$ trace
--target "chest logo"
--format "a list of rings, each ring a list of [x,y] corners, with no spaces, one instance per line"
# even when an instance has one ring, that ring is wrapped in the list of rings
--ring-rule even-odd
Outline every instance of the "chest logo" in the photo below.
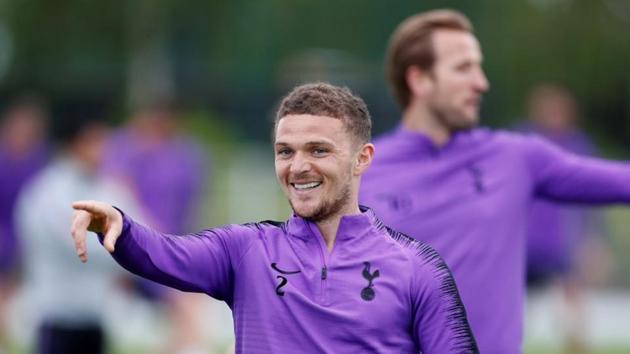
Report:
[[[378,201],[385,204],[390,210],[397,212],[410,212],[412,205],[412,201],[409,195],[399,195],[387,193],[383,193],[376,196]]]
[[[362,272],[362,276],[368,281],[368,285],[361,290],[361,298],[366,301],[371,301],[375,298],[376,294],[373,288],[374,287],[373,280],[380,276],[379,270],[375,270],[372,274],[370,271],[371,266],[370,262],[364,262],[364,268]]]
[[[472,165],[468,167],[469,174],[470,173],[473,180],[473,183],[477,192],[482,194],[485,190],[485,186],[483,181],[483,177],[481,169],[478,166]]]
[[[276,294],[279,296],[284,296],[285,292],[284,293],[283,287],[287,285],[288,283],[288,279],[283,275],[289,275],[296,274],[301,272],[300,270],[294,271],[289,271],[280,269],[277,265],[277,263],[273,262],[275,263],[271,263],[271,268],[281,274],[276,276],[276,279],[280,280],[280,281],[276,287]]]

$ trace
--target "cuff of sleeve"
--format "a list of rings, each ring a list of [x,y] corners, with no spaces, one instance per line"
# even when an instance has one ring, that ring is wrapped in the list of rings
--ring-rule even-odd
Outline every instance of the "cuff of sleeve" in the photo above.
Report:
[[[123,218],[123,224],[120,237],[118,239],[117,243],[127,234],[131,225],[131,219],[119,208],[115,206],[113,206],[121,215]],[[103,244],[104,237],[104,233],[98,232],[97,235],[100,243]]]

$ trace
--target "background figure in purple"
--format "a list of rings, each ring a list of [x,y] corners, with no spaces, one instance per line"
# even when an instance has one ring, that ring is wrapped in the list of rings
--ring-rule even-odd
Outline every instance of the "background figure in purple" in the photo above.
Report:
[[[582,297],[584,288],[596,279],[592,279],[593,275],[601,276],[606,273],[607,258],[606,245],[602,237],[605,232],[601,213],[583,206],[562,204],[542,199],[535,199],[531,206],[528,224],[527,241],[527,276],[528,286],[533,289],[551,284],[562,293],[565,308],[557,310],[555,315],[561,318],[568,317],[559,328],[565,339],[565,352],[570,353],[586,352],[584,325],[587,321]],[[564,87],[552,84],[540,84],[533,88],[528,98],[528,121],[517,128],[522,131],[540,134],[563,149],[584,156],[596,156],[595,147],[587,136],[578,128],[578,105],[573,95]],[[580,264],[587,264],[590,269],[586,275]],[[558,316],[565,311],[569,316]]]
[[[403,111],[401,123],[395,130],[375,139],[376,153],[372,166],[365,174],[360,195],[361,202],[373,208],[385,223],[434,247],[451,267],[481,353],[489,354],[522,353],[527,218],[531,202],[537,197],[562,202],[591,204],[630,203],[630,164],[578,156],[563,150],[539,136],[477,128],[482,97],[491,88],[482,67],[483,55],[469,20],[463,14],[450,10],[436,10],[415,15],[402,22],[391,37],[388,52],[387,74],[395,95]]]
[[[135,113],[126,127],[113,135],[108,148],[107,171],[123,179],[132,186],[154,226],[167,233],[182,233],[192,231],[198,223],[208,175],[207,157],[199,144],[179,131],[176,107],[170,103],[157,103],[142,108]]]
[[[48,158],[46,136],[47,109],[42,101],[34,97],[21,96],[14,101],[3,111],[0,126],[0,351],[7,346],[7,341],[5,327],[7,304],[16,287],[20,274],[21,250],[13,219],[15,202],[20,191],[25,183],[46,164]]]
[[[180,132],[177,122],[178,111],[172,102],[161,102],[145,106],[136,111],[127,126],[114,134],[108,145],[108,156],[105,170],[124,181],[136,193],[136,197],[150,225],[165,233],[180,234],[193,231],[198,226],[209,172],[208,159],[202,148],[196,141]],[[201,298],[195,294],[184,294],[145,280],[139,280],[138,285],[142,293],[150,298],[166,301],[168,311],[174,325],[173,346],[168,352],[183,352],[192,353],[201,352],[202,335],[199,320]]]

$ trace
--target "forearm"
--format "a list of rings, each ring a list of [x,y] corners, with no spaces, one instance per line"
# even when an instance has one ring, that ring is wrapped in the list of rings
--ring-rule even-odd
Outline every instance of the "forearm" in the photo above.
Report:
[[[544,179],[537,187],[536,194],[552,200],[590,204],[630,203],[630,163],[610,161],[601,159],[577,157],[570,160],[549,167],[548,178]]]
[[[193,247],[199,246],[192,242],[186,242],[185,236],[172,236],[163,234],[135,222],[127,216],[124,216],[123,230],[115,245],[115,250],[112,254],[113,258],[123,267],[133,273],[164,285],[184,291],[199,292],[207,292],[207,281],[204,285],[203,277],[198,275],[195,271],[198,267],[193,263],[201,260],[195,259]],[[173,238],[180,238],[179,243]]]

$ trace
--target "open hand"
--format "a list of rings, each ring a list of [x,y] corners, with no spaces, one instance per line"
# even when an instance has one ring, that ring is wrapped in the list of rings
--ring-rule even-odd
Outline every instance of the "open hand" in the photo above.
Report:
[[[86,262],[88,258],[88,254],[86,246],[86,237],[87,231],[97,232],[104,234],[103,244],[109,252],[114,252],[115,242],[122,232],[123,220],[121,213],[110,205],[102,202],[94,201],[77,201],[71,205],[75,210],[72,221],[71,232],[74,241],[77,254],[82,262]]]

